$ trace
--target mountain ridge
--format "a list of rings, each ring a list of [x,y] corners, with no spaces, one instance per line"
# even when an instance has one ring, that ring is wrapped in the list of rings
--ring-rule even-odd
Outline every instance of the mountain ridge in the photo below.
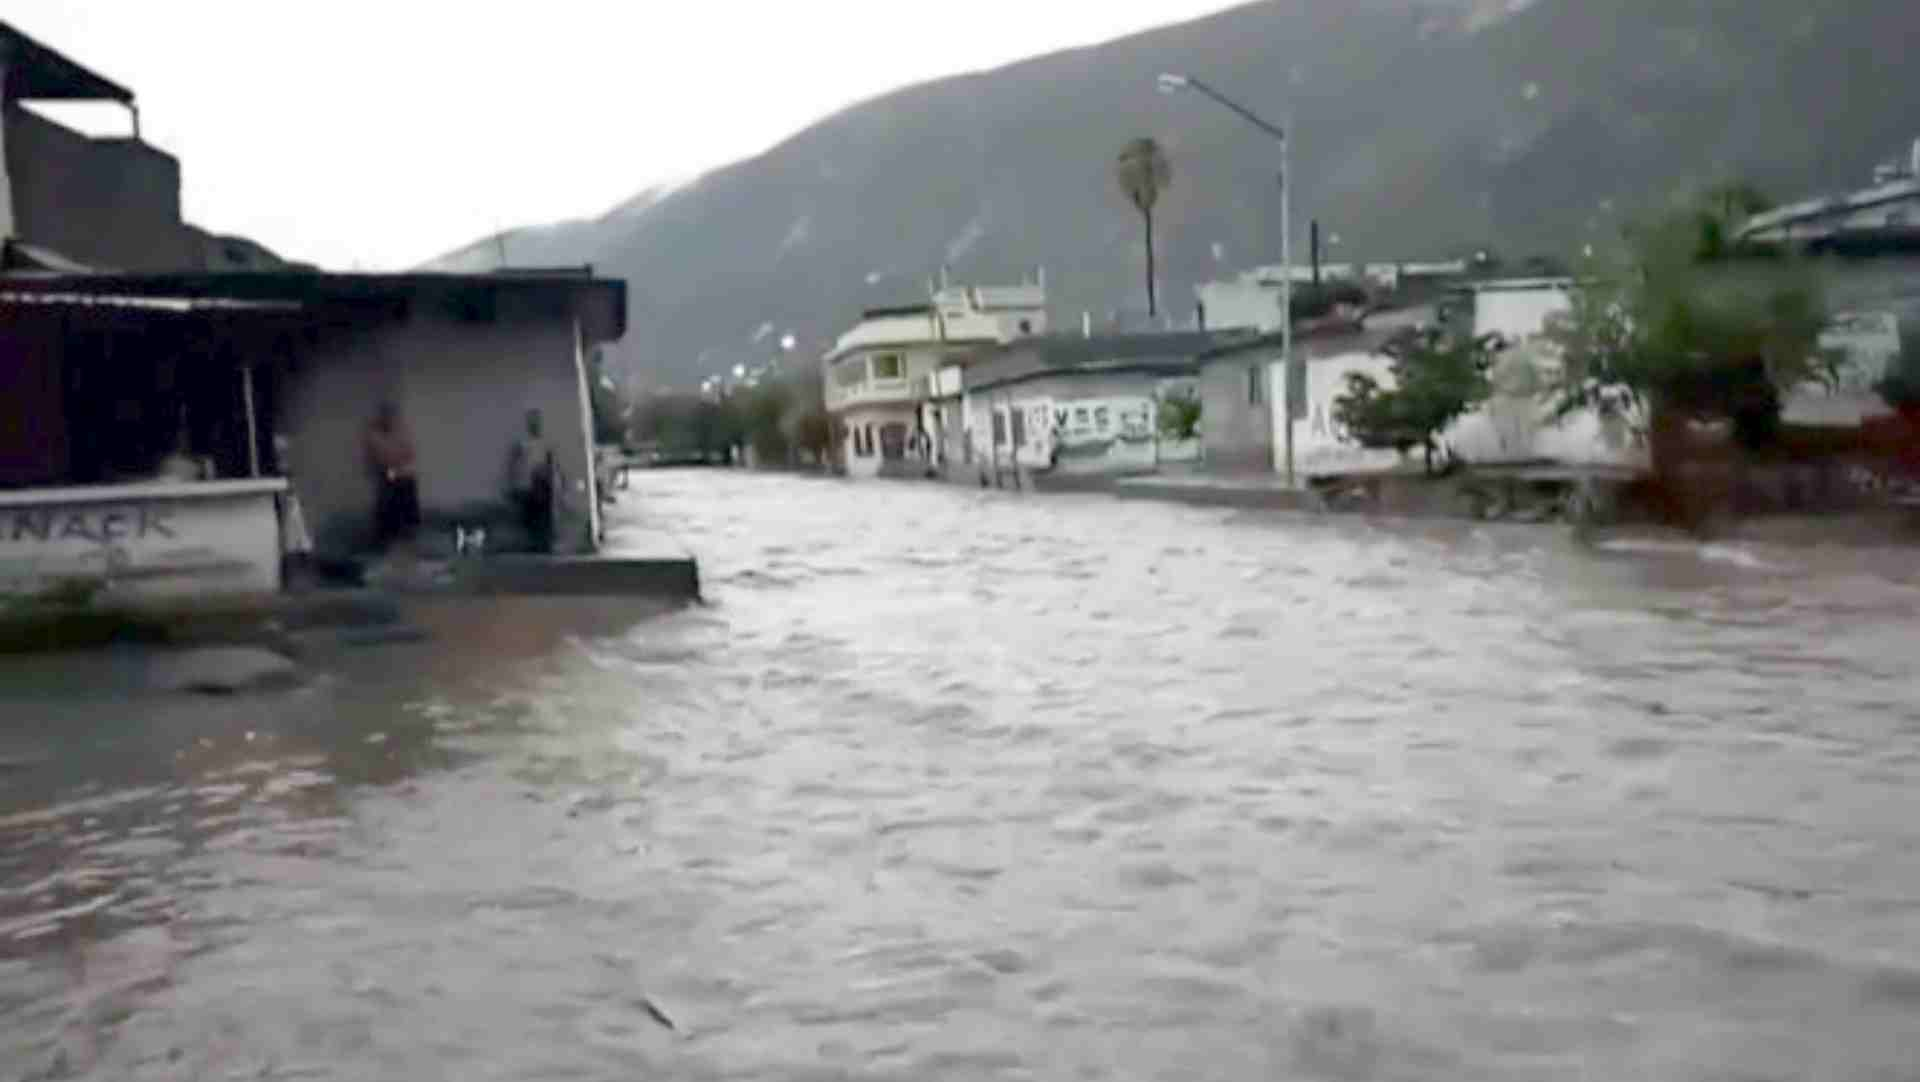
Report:
[[[1193,283],[1279,258],[1277,146],[1235,116],[1191,95],[1155,95],[1153,77],[1165,69],[1194,73],[1294,131],[1294,224],[1303,260],[1306,221],[1319,217],[1343,242],[1328,259],[1430,259],[1490,244],[1509,255],[1568,254],[1615,229],[1635,208],[1739,174],[1784,197],[1848,182],[1919,131],[1920,87],[1900,75],[1903,30],[1920,28],[1907,0],[1852,0],[1841,13],[1775,0],[1267,0],[1156,30],[901,88],[843,108],[769,148],[644,202],[637,210],[511,233],[512,262],[586,263],[629,280],[631,329],[615,360],[657,382],[685,385],[734,364],[770,360],[763,323],[796,335],[802,358],[815,355],[866,306],[917,298],[944,263],[960,281],[1008,281],[1046,266],[1057,322],[1141,308],[1144,257],[1138,219],[1111,181],[1111,157],[1128,137],[1153,134],[1168,149],[1175,177],[1156,214],[1162,296],[1185,318]],[[458,269],[484,269],[491,239],[467,246]]]

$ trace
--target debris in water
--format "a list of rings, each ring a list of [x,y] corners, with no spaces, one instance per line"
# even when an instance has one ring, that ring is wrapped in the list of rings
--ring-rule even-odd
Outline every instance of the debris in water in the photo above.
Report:
[[[639,1000],[640,1005],[651,1019],[669,1031],[678,1032],[677,1026],[649,997],[643,996]]]

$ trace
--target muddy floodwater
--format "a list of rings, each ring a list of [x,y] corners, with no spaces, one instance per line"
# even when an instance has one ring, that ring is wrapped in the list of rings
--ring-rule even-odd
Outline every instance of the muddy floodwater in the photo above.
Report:
[[[1323,520],[1111,500],[690,471],[638,475],[622,514],[669,526],[700,557],[710,605],[660,616],[620,602],[423,609],[431,641],[342,650],[304,687],[221,698],[133,695],[138,655],[7,662],[0,676],[0,1078],[612,1079],[1920,1079],[1920,565],[1907,552],[1642,542],[1582,550],[1557,530]]]

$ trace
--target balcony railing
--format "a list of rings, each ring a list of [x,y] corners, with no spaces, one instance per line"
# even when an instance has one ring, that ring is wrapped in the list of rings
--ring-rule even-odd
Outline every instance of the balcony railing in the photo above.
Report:
[[[918,377],[911,380],[904,378],[870,380],[859,383],[843,385],[828,383],[824,399],[829,407],[840,407],[863,404],[919,401],[927,396],[927,381],[925,377]]]

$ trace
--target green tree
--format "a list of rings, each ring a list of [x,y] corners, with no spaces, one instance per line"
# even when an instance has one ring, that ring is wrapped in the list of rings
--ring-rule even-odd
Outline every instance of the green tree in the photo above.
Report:
[[[1770,443],[1778,432],[1782,392],[1818,374],[1817,340],[1828,319],[1823,294],[1811,268],[1795,262],[1720,261],[1707,259],[1698,213],[1681,213],[1632,232],[1622,255],[1575,291],[1569,316],[1549,331],[1561,350],[1561,373],[1551,395],[1558,416],[1591,409],[1603,417],[1625,416],[1648,427],[1656,474],[1665,472],[1673,438],[1686,420],[1729,420],[1741,445],[1754,449]]]
[[[1492,336],[1466,339],[1439,328],[1422,328],[1398,337],[1382,348],[1391,359],[1392,386],[1384,386],[1369,374],[1355,372],[1347,375],[1347,390],[1333,401],[1333,417],[1356,441],[1369,448],[1389,448],[1403,455],[1417,446],[1423,450],[1424,471],[1432,475],[1438,438],[1448,425],[1486,399],[1492,390],[1488,374],[1492,359]]]
[[[756,460],[762,466],[785,464],[788,456],[789,440],[785,425],[789,401],[788,387],[778,380],[764,380],[737,395],[745,443],[753,448]]]
[[[1203,412],[1202,400],[1191,390],[1180,390],[1169,393],[1160,401],[1158,409],[1158,421],[1161,434],[1170,440],[1187,441],[1197,437]]]
[[[1118,155],[1115,165],[1116,178],[1122,191],[1142,216],[1144,225],[1146,260],[1146,282],[1149,316],[1157,315],[1153,214],[1159,195],[1171,184],[1172,174],[1170,161],[1156,140],[1149,137],[1140,137],[1129,141]]]
[[[830,415],[822,407],[809,407],[801,412],[794,421],[794,444],[797,449],[812,456],[815,462],[823,466],[831,462],[836,441],[834,423]]]
[[[1773,208],[1773,201],[1754,185],[1741,181],[1732,181],[1710,187],[1700,194],[1692,214],[1696,233],[1696,254],[1698,258],[1710,260],[1723,258],[1732,251],[1734,236],[1747,219]]]

